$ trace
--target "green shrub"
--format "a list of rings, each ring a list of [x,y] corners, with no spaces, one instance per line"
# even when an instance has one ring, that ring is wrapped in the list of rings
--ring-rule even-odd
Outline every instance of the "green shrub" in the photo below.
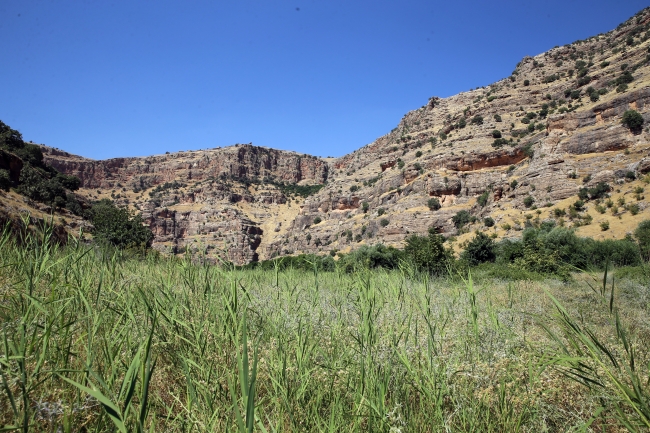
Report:
[[[385,213],[385,209],[383,208],[378,208],[377,211],[378,216],[384,215]]]
[[[417,158],[421,157],[423,153],[421,151],[417,151],[415,155],[416,159]]]
[[[493,142],[491,147],[500,148],[510,142],[507,139],[503,138],[496,138]]]
[[[433,211],[438,210],[442,207],[441,206],[439,199],[436,197],[432,197],[427,201],[427,205],[429,208],[429,209]]]
[[[495,223],[494,219],[490,217],[485,217],[483,221],[486,227],[493,227]]]
[[[367,213],[369,209],[369,203],[367,201],[363,201],[365,202],[362,202],[362,211],[365,213]]]
[[[569,267],[560,260],[556,251],[550,251],[544,248],[542,241],[536,238],[523,243],[522,255],[513,261],[513,265],[522,269],[536,273],[556,275],[565,280],[570,278]]]
[[[632,83],[634,80],[634,78],[629,70],[625,70],[614,82],[615,85],[626,85]]]
[[[337,264],[340,269],[347,273],[351,273],[363,269],[373,269],[377,268],[392,269],[398,268],[400,262],[403,258],[403,252],[392,247],[388,247],[382,244],[378,244],[371,246],[363,245],[358,249],[341,257]]]
[[[487,204],[489,197],[489,192],[490,191],[486,190],[477,198],[477,203],[482,207],[483,207]]]
[[[641,114],[634,110],[627,110],[623,115],[622,119],[622,123],[634,133],[640,133],[644,124],[644,120]]]
[[[360,188],[356,185],[352,185],[349,187],[349,191],[353,193],[358,191],[359,189]]]
[[[575,210],[580,211],[584,210],[584,201],[579,199],[575,203],[574,201],[573,207]]]
[[[492,133],[492,137],[496,139],[503,137],[501,131],[497,130],[493,130]]]
[[[471,218],[471,214],[466,210],[462,210],[458,212],[452,217],[452,220],[454,224],[457,229],[460,229],[465,225],[469,223]]]
[[[502,119],[500,115],[499,114],[495,114],[494,116],[494,120],[497,122],[502,122]]]
[[[20,174],[20,179],[17,186],[17,191],[35,201],[46,203],[58,208],[64,207],[69,200],[68,191],[78,190],[81,181],[76,177],[59,173],[52,167],[43,162],[43,154],[39,146],[24,142],[20,133],[0,121],[0,149],[13,153],[21,159],[24,164]],[[7,186],[7,181],[0,180],[0,188]]]
[[[380,220],[380,226],[383,227],[387,227],[385,226],[389,225],[389,220],[384,218]]]
[[[523,85],[525,86],[529,86],[530,85],[530,81],[527,79],[523,81]]]
[[[461,255],[461,258],[467,261],[471,266],[475,266],[481,263],[496,261],[496,247],[493,239],[481,232],[477,232],[475,236],[468,244],[466,248]]]
[[[135,247],[149,247],[153,239],[153,235],[149,227],[145,227],[143,219],[140,215],[133,215],[129,210],[116,207],[114,203],[106,198],[92,205],[90,212],[90,218],[94,227],[92,232],[95,239],[112,245],[120,248]]]
[[[429,235],[425,237],[424,236],[412,235],[406,239],[406,245],[404,249],[404,255],[406,259],[412,263],[417,270],[437,274],[444,274],[447,270],[447,266],[451,264],[453,260],[453,256],[451,252],[444,248],[444,238],[432,230],[429,230]]]
[[[476,115],[471,119],[471,123],[477,125],[482,125],[484,121],[483,117],[480,115]]]
[[[466,121],[465,117],[461,117],[458,123],[457,122],[457,126],[460,130],[461,129],[466,127]]]
[[[580,188],[578,194],[579,199],[584,201],[589,200],[594,200],[608,197],[608,192],[611,191],[610,185],[604,182],[599,182],[595,187],[591,188]],[[591,179],[589,178],[587,182]]]
[[[64,203],[67,197],[66,189],[61,182],[62,178],[58,176],[49,179],[49,173],[42,169],[34,167],[27,163],[21,170],[19,187],[17,188],[18,192],[36,201],[50,204],[58,207],[62,207],[61,203]]]
[[[526,207],[530,208],[533,204],[535,201],[533,197],[529,195],[524,198],[523,203]]]
[[[606,231],[609,230],[610,226],[609,221],[604,221],[600,223],[600,226],[602,231]]]
[[[322,221],[321,217],[317,216],[313,219],[313,224],[316,225],[320,223],[321,221],[322,223]]]

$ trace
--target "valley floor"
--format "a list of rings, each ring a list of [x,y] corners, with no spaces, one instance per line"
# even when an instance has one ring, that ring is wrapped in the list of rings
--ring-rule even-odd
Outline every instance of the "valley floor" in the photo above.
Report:
[[[331,432],[544,431],[619,431],[648,429],[649,293],[646,279],[608,277],[603,290],[603,275],[576,274],[569,284],[550,279],[542,282],[495,280],[481,275],[432,279],[409,271],[365,271],[354,274],[293,271],[227,270],[151,255],[143,259],[72,244],[64,249],[45,246],[29,239],[20,248],[9,235],[0,239],[0,375],[0,425],[24,431],[327,431]]]

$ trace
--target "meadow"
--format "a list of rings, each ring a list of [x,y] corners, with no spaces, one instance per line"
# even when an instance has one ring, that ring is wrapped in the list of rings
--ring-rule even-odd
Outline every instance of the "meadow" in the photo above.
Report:
[[[102,248],[73,240],[64,248],[49,241],[49,228],[40,232],[24,231],[18,237],[6,230],[0,240],[0,431],[87,432],[300,432],[484,432],[647,431],[650,425],[648,285],[642,269],[576,274],[566,282],[551,278],[536,281],[499,279],[477,271],[434,278],[415,271],[405,263],[396,270],[362,270],[350,273],[280,269],[233,269],[151,254],[144,256]]]

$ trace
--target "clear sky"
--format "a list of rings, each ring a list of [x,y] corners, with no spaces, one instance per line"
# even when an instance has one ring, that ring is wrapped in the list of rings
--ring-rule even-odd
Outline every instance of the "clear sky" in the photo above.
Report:
[[[610,30],[643,8],[649,1],[557,0],[536,1],[306,0],[0,0],[1,82],[0,119],[23,133],[24,138],[93,158],[143,155],[246,143],[325,156],[339,156],[355,150],[390,131],[407,112],[425,104],[430,96],[448,96],[507,77],[521,58]]]

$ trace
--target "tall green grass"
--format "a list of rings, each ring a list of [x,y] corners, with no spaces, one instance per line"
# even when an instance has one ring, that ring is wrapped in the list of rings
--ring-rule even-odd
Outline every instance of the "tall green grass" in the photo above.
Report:
[[[562,348],[571,337],[569,323],[590,331],[607,350],[620,356],[632,347],[638,379],[629,375],[619,360],[616,380],[645,398],[648,330],[646,288],[636,282],[623,283],[614,298],[613,308],[603,307],[602,293],[592,293],[580,278],[568,285],[557,281],[503,283],[487,278],[429,278],[406,267],[394,271],[326,272],[314,271],[226,269],[158,256],[132,257],[123,252],[102,249],[73,239],[65,249],[49,241],[51,234],[46,226],[39,232],[24,230],[20,243],[6,231],[0,241],[0,431],[271,432],[321,431],[325,432],[570,431],[598,431],[640,424],[635,403],[623,399],[605,369],[591,363],[591,374],[607,386],[585,386],[566,376],[575,362],[593,362]],[[610,331],[626,322],[625,341]],[[567,316],[553,317],[561,304]]]

